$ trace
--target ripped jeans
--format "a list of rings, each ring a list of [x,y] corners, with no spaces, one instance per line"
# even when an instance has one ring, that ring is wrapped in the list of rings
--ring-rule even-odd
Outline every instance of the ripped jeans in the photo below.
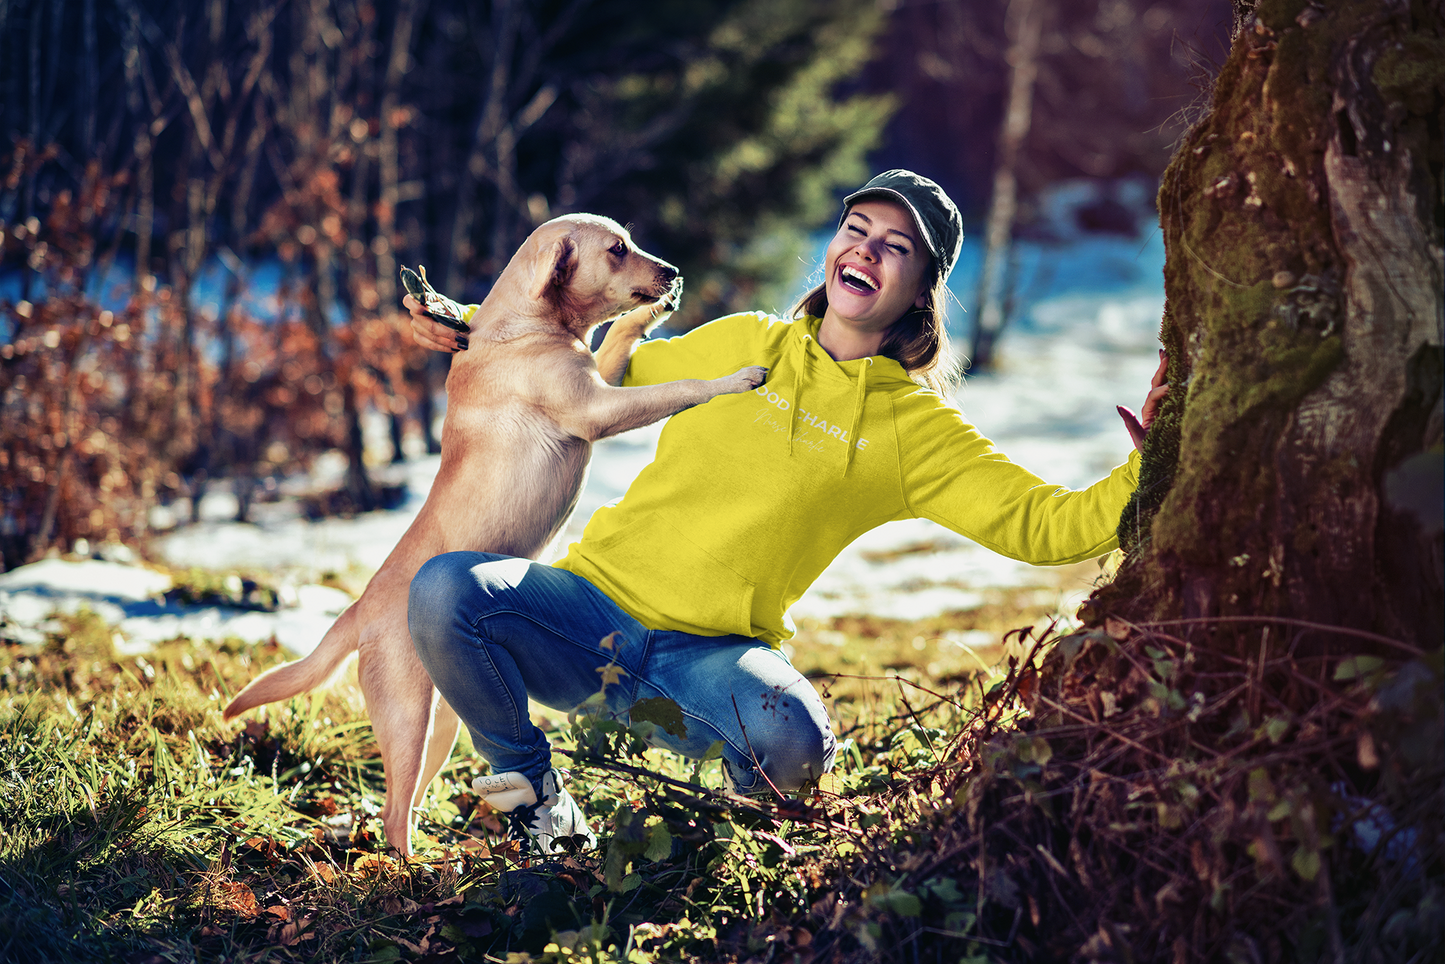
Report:
[[[736,635],[712,637],[646,628],[588,581],[567,571],[520,558],[477,552],[453,552],[430,559],[412,580],[409,601],[409,628],[417,653],[439,691],[468,728],[475,747],[496,772],[521,772],[539,789],[542,776],[552,766],[550,744],[528,715],[528,697],[555,710],[569,711],[605,686],[607,708],[625,723],[635,702],[661,696],[675,701],[682,710],[687,733],[676,737],[658,728],[652,743],[688,757],[701,758],[717,740],[722,742],[722,760],[736,792],[766,792],[769,779],[779,790],[792,791],[831,768],[837,747],[822,699],[782,653],[754,639]]]

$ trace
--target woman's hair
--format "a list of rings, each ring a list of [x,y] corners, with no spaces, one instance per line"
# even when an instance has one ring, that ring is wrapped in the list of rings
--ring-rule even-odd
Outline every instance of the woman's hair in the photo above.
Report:
[[[912,307],[885,331],[879,354],[895,359],[916,382],[948,398],[958,386],[958,366],[945,329],[945,302],[948,292],[945,282],[938,274],[936,261],[930,260],[924,308]],[[828,307],[825,284],[820,284],[802,296],[789,313],[797,319],[805,315],[822,318]]]

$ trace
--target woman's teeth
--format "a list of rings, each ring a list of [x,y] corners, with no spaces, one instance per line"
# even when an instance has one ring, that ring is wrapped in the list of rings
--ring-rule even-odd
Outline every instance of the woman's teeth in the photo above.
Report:
[[[877,283],[867,276],[853,268],[846,266],[841,269],[841,280],[848,283],[853,287],[869,291],[876,291],[878,287]]]

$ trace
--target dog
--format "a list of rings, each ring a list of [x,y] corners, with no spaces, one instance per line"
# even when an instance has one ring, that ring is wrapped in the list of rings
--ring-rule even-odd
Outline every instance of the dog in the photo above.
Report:
[[[625,229],[609,218],[580,214],[556,218],[537,228],[512,258],[470,321],[470,349],[454,355],[447,381],[440,470],[419,514],[355,603],[343,612],[310,655],[267,671],[241,690],[223,711],[227,721],[257,706],[304,693],[328,681],[353,651],[359,654],[358,675],[382,758],[387,787],[382,822],[388,845],[409,856],[414,809],[450,754],[459,726],[457,714],[439,696],[413,649],[407,626],[408,590],[413,577],[426,560],[450,550],[479,550],[537,559],[576,507],[594,441],[651,423],[725,393],[744,393],[763,383],[767,370],[752,366],[715,380],[687,380],[640,387],[616,388],[635,343],[656,320],[652,304],[667,306],[680,284],[677,268],[638,249]],[[598,324],[623,312],[593,356],[585,339]]]

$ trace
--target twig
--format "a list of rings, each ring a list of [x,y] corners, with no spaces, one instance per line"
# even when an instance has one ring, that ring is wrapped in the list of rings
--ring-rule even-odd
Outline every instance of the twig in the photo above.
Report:
[[[1009,947],[1012,943],[1012,939],[1001,941],[997,939],[987,938],[982,936],[927,926],[920,927],[922,932],[934,934],[955,939],[968,941],[990,946],[1003,947]],[[1016,916],[1015,925],[1018,921]]]
[[[1117,739],[1158,759],[1168,762],[1171,758],[1147,747],[1116,731],[1100,724],[1093,724],[1093,721],[1078,714],[1062,704],[1056,703],[1040,693],[1038,699],[1044,703],[1083,722],[1097,726],[1105,732],[1113,736]]]
[[[993,706],[1001,708],[1007,704],[1011,698],[1015,696],[1020,685],[1025,671],[1033,668],[1033,659],[1048,637],[1046,633],[1037,638],[1024,660],[1017,664],[1010,674],[1010,682]],[[986,724],[993,723],[992,714],[985,714],[984,719]]]
[[[1212,267],[1200,256],[1190,248],[1185,237],[1185,232],[1181,230],[1179,234],[1179,239],[1186,252],[1198,263],[1210,273],[1222,281],[1236,288],[1243,289],[1250,287],[1233,281]]]
[[[730,698],[734,707],[736,717],[745,740],[749,755],[756,769],[781,801],[788,798],[778,789],[765,772],[750,742],[745,725],[742,721],[735,694],[730,694]]]
[[[846,678],[877,681],[893,681],[904,683],[931,695],[940,701],[962,708],[962,705],[952,698],[942,695],[927,687],[896,674],[885,676],[878,676],[858,674],[832,673],[826,673],[810,678],[828,677],[839,679]]]
[[[617,762],[608,758],[554,746],[554,752],[559,752],[572,758],[577,762],[632,775],[649,777],[681,789],[693,792],[697,795],[730,803],[736,802],[716,790],[696,784],[675,779],[647,769]]]
[[[780,814],[775,808],[771,811],[749,798],[736,794],[729,794],[696,784],[672,778],[648,769],[618,762],[607,758],[574,751],[554,746],[553,751],[565,754],[579,763],[630,775],[651,778],[733,809],[745,809],[781,821],[805,822],[812,825],[841,830],[852,835],[861,836],[862,832],[856,828],[827,819],[822,820],[792,813]]]
[[[1312,622],[1293,618],[1262,615],[1239,615],[1233,616],[1200,617],[1161,621],[1141,624],[1143,626],[1196,625],[1200,624],[1254,622],[1269,622],[1328,632],[1365,639],[1397,647],[1418,657],[1426,656],[1425,652],[1407,643],[1367,631]]]

